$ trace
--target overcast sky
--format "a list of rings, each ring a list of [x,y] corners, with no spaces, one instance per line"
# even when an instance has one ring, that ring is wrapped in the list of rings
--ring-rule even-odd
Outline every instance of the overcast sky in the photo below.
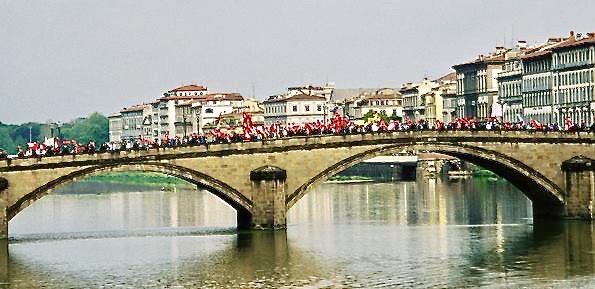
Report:
[[[595,31],[595,1],[520,1],[516,0],[390,1],[225,1],[104,1],[58,1],[0,0],[0,123],[20,123],[28,121],[67,121],[97,111],[104,114],[116,112],[125,106],[152,101],[166,91],[182,84],[197,83],[207,85],[211,91],[238,92],[250,98],[254,92],[259,99],[281,92],[288,86],[307,84],[320,85],[332,80],[340,88],[398,86],[402,83],[446,74],[454,64],[471,59],[476,55],[492,51],[498,45],[512,46],[513,40],[525,40],[530,44],[555,36],[565,36],[571,31]]]

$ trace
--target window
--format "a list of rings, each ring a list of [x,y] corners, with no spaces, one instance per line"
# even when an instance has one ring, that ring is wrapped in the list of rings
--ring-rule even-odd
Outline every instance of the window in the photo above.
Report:
[[[322,106],[321,105],[317,105],[317,111],[322,111]]]
[[[310,111],[310,106],[308,105],[303,106],[305,107],[305,111]]]
[[[205,113],[213,113],[213,109],[211,108],[207,108],[206,110],[205,108]]]
[[[294,105],[292,108],[293,113],[294,112],[297,112],[297,105]]]

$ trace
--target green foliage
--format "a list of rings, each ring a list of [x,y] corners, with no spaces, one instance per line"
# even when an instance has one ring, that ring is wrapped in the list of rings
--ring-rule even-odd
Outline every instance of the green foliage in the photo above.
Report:
[[[98,113],[93,113],[89,118],[77,120],[65,125],[61,129],[62,138],[66,140],[73,139],[78,142],[87,143],[92,140],[99,144],[107,142],[109,138],[109,131],[108,118]]]
[[[93,113],[87,118],[79,119],[62,125],[61,130],[62,139],[74,139],[78,142],[86,143],[92,140],[99,144],[103,143],[108,141],[109,137],[108,118],[98,113]],[[14,155],[17,151],[16,147],[19,145],[24,148],[30,137],[32,141],[42,142],[46,136],[51,137],[49,124],[45,124],[29,122],[18,125],[8,125],[0,123],[0,148],[5,150]],[[54,136],[57,136],[59,132],[55,131]]]
[[[472,174],[475,177],[482,177],[486,178],[490,177],[494,178],[498,178],[498,176],[494,173],[491,171],[484,169],[477,169],[473,171]]]
[[[373,112],[374,111],[370,110],[362,116],[362,119],[365,120],[363,121],[367,123],[369,118],[372,118],[373,116]]]
[[[336,175],[331,177],[327,180],[332,181],[341,181],[345,182],[350,181],[373,181],[374,179],[370,177],[358,176],[346,176]]]
[[[10,129],[7,127],[0,124],[0,148],[1,148],[8,151],[9,153],[13,153],[13,152],[16,148],[16,146],[13,140],[10,135]]]
[[[362,116],[362,119],[367,123],[369,119],[374,117],[374,112],[373,110],[369,110],[367,113]],[[389,118],[386,113],[385,111],[380,111],[376,113],[386,122],[388,122],[394,118]],[[396,115],[394,117],[398,118]]]
[[[83,182],[104,183],[125,184],[134,184],[150,186],[158,186],[168,188],[176,187],[181,188],[194,188],[195,186],[185,181],[175,177],[157,173],[147,172],[110,172],[86,177],[81,180]]]

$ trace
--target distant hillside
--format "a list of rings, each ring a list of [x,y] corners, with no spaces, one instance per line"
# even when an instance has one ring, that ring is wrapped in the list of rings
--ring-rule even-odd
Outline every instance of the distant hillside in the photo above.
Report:
[[[92,140],[99,144],[107,142],[109,138],[108,118],[98,113],[94,113],[86,118],[80,118],[67,123],[61,124],[60,133],[63,139],[74,139],[78,142],[86,143]],[[51,125],[39,123],[31,122],[18,125],[14,125],[4,124],[0,122],[0,148],[6,150],[11,154],[15,154],[18,144],[24,148],[31,137],[32,141],[42,142],[46,136],[51,137]],[[58,131],[56,128],[53,135],[58,137]]]

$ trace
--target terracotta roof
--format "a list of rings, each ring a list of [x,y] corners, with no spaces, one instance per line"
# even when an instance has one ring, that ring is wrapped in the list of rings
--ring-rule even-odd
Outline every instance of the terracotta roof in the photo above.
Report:
[[[147,105],[135,105],[133,106],[129,106],[131,107],[124,108],[120,111],[121,113],[132,112],[139,111],[143,111],[144,109]]]
[[[364,99],[370,100],[374,100],[378,99],[379,100],[383,100],[402,99],[401,95],[398,93],[396,93],[394,94],[387,95],[383,94],[375,94],[368,96],[364,97]]]
[[[264,101],[265,103],[278,102],[296,101],[303,100],[313,100],[326,101],[326,98],[322,96],[313,95],[301,94],[297,94],[289,97],[281,97],[277,98],[274,96],[272,96],[268,99]]]
[[[451,66],[455,69],[459,67],[470,65],[484,64],[494,64],[503,63],[505,59],[505,53],[500,53],[502,54],[491,55],[475,58],[474,60],[464,63]]]
[[[243,96],[238,93],[212,93],[208,94],[194,96],[177,96],[173,95],[160,98],[159,100],[183,100],[198,101],[202,102],[209,101],[223,100],[238,101],[244,100]]]
[[[189,102],[180,103],[175,105],[176,107],[191,106],[192,102],[193,101],[187,101]]]
[[[520,58],[525,59],[536,58],[542,56],[548,55],[551,54],[552,51],[548,49],[546,50],[538,51],[524,55]]]
[[[553,48],[554,49],[561,49],[565,48],[574,47],[585,45],[591,45],[595,44],[595,37],[592,33],[588,33],[589,37],[580,39],[581,40],[576,40],[576,38],[572,37],[569,41],[565,41],[565,42]]]
[[[239,101],[244,100],[244,98],[241,94],[237,93],[210,93],[202,96],[202,98],[195,98],[201,101],[207,101],[222,100]]]
[[[548,55],[552,53],[552,50],[564,45],[575,42],[576,41],[574,37],[568,38],[552,38],[548,40],[548,43],[543,44],[522,56],[522,59],[526,59],[535,58]]]
[[[438,78],[439,79],[434,80],[435,82],[448,81],[455,81],[456,79],[456,72],[453,71],[445,75]]]
[[[315,90],[322,90],[326,89],[324,87],[316,86],[298,86],[294,87],[289,87],[288,90],[310,90],[308,89]]]
[[[172,95],[170,96],[165,96],[158,99],[161,100],[191,100],[205,98],[205,95],[193,96],[180,96]]]
[[[172,89],[170,92],[187,91],[206,91],[207,89],[207,88],[201,85],[197,85],[191,84],[193,85],[187,85]]]
[[[401,93],[406,91],[413,90],[418,90],[419,84],[415,84],[411,86],[405,86],[399,89],[399,90]]]
[[[313,95],[301,94],[297,94],[285,99],[288,101],[303,100],[319,100],[326,101],[326,98],[322,96]]]

